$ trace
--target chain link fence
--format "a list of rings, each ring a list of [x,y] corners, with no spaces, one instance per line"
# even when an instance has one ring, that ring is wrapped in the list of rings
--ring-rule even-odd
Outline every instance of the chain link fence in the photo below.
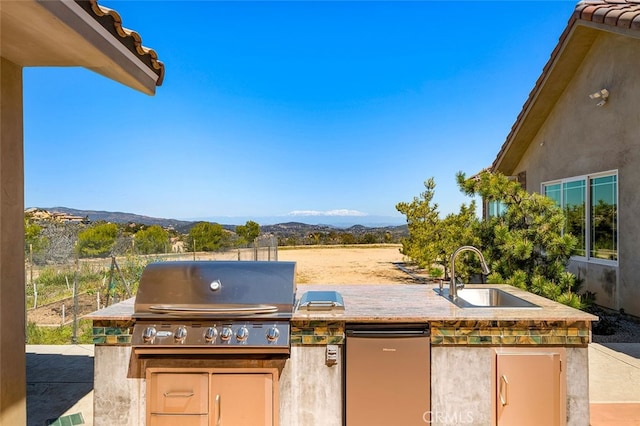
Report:
[[[277,240],[275,236],[270,235],[260,237],[255,240],[252,247],[242,249],[238,249],[238,261],[278,261]]]

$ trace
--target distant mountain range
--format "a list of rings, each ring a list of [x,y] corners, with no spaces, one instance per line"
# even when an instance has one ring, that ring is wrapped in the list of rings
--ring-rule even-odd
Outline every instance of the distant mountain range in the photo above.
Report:
[[[276,216],[256,216],[228,217],[222,216],[189,218],[188,220],[197,221],[206,221],[218,223],[244,224],[250,220],[260,224],[261,227],[266,226],[293,222],[311,225],[322,225],[337,228],[348,228],[354,226],[364,226],[372,228],[405,225],[404,217],[377,216],[363,215],[325,215],[323,214],[309,215],[287,214]]]
[[[225,229],[234,230],[237,225],[244,225],[248,220],[252,220],[260,224],[262,232],[281,235],[290,232],[300,233],[301,231],[305,232],[324,231],[329,232],[337,229],[358,234],[374,230],[387,230],[395,234],[405,234],[407,225],[398,225],[378,223],[374,225],[362,225],[350,223],[363,217],[348,217],[338,218],[336,224],[313,224],[287,220],[293,218],[286,216],[279,217],[285,221],[281,223],[275,223],[274,218],[270,218],[263,223],[257,218],[221,218],[237,222],[232,224],[222,222],[213,218],[204,218],[195,220],[181,220],[150,217],[131,213],[76,209],[65,207],[38,207],[38,209],[48,211],[52,213],[56,212],[76,216],[87,217],[91,222],[102,221],[114,223],[133,223],[149,225],[158,225],[166,228],[171,226],[179,232],[186,233],[196,222],[207,221],[221,224]],[[314,220],[327,219],[323,217]],[[298,217],[294,219],[303,219]]]
[[[63,213],[75,216],[87,217],[91,222],[102,221],[114,223],[135,223],[149,225],[159,225],[163,227],[174,227],[175,229],[192,226],[194,222],[172,219],[157,218],[130,213],[89,210],[83,210],[64,207],[38,207],[38,209],[45,210],[54,213],[54,212]]]

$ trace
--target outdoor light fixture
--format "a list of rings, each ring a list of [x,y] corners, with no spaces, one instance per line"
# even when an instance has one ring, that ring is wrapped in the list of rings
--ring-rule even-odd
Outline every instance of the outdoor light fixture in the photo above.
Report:
[[[590,99],[599,99],[599,101],[596,105],[599,107],[601,107],[606,104],[607,101],[609,96],[609,91],[606,89],[602,89],[599,91],[589,95]]]

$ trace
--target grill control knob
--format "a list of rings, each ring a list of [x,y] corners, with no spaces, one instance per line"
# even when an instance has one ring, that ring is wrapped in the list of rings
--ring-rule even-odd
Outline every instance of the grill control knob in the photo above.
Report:
[[[266,333],[266,338],[268,342],[274,342],[278,340],[280,333],[277,327],[273,326],[268,329]]]
[[[248,339],[249,335],[249,331],[246,326],[242,326],[237,330],[236,335],[236,340],[239,342],[244,342]]]
[[[154,339],[156,335],[157,332],[154,326],[149,326],[144,329],[142,336],[142,339],[144,343],[151,343]]]
[[[215,327],[208,327],[206,331],[205,330],[204,338],[207,343],[211,343],[211,342],[215,341],[216,337],[217,337],[218,333]]]
[[[220,335],[221,340],[226,342],[230,340],[233,334],[231,327],[226,326],[222,328]]]
[[[174,339],[176,343],[183,343],[187,335],[187,330],[185,326],[179,326],[174,333]]]

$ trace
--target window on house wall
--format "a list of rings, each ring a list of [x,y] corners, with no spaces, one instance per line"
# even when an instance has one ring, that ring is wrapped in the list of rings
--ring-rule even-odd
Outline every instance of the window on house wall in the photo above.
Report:
[[[544,185],[543,188],[544,191],[543,194],[548,197],[555,201],[558,206],[562,206],[562,195],[561,197],[562,186],[560,183],[554,184]]]
[[[561,207],[565,214],[565,220],[564,229],[573,235],[578,239],[577,254],[584,257],[586,254],[586,228],[585,205],[586,196],[585,191],[586,179],[577,179],[556,183],[543,185],[543,194],[555,201],[557,205]]]
[[[594,258],[613,260],[617,260],[617,175],[592,178],[590,182],[591,202],[590,223],[591,251],[590,256]]]
[[[586,252],[586,208],[586,183],[583,179],[575,181],[563,183],[563,207],[566,219],[565,226],[566,230],[578,238],[577,252],[578,256],[585,256]]]
[[[617,172],[611,172],[600,174],[566,179],[542,184],[542,193],[555,201],[565,212],[566,220],[564,229],[578,238],[578,256],[590,259],[597,259],[611,261],[617,261],[618,232],[617,227]]]
[[[507,208],[506,204],[503,203],[499,201],[491,201],[487,202],[487,218],[495,217],[499,217],[501,216],[506,212]]]
[[[496,200],[486,202],[486,218],[488,219],[494,217],[502,217],[506,213],[507,209],[507,205],[503,202]],[[510,181],[517,181],[526,191],[526,171],[522,171],[516,176],[510,176],[508,177]]]

